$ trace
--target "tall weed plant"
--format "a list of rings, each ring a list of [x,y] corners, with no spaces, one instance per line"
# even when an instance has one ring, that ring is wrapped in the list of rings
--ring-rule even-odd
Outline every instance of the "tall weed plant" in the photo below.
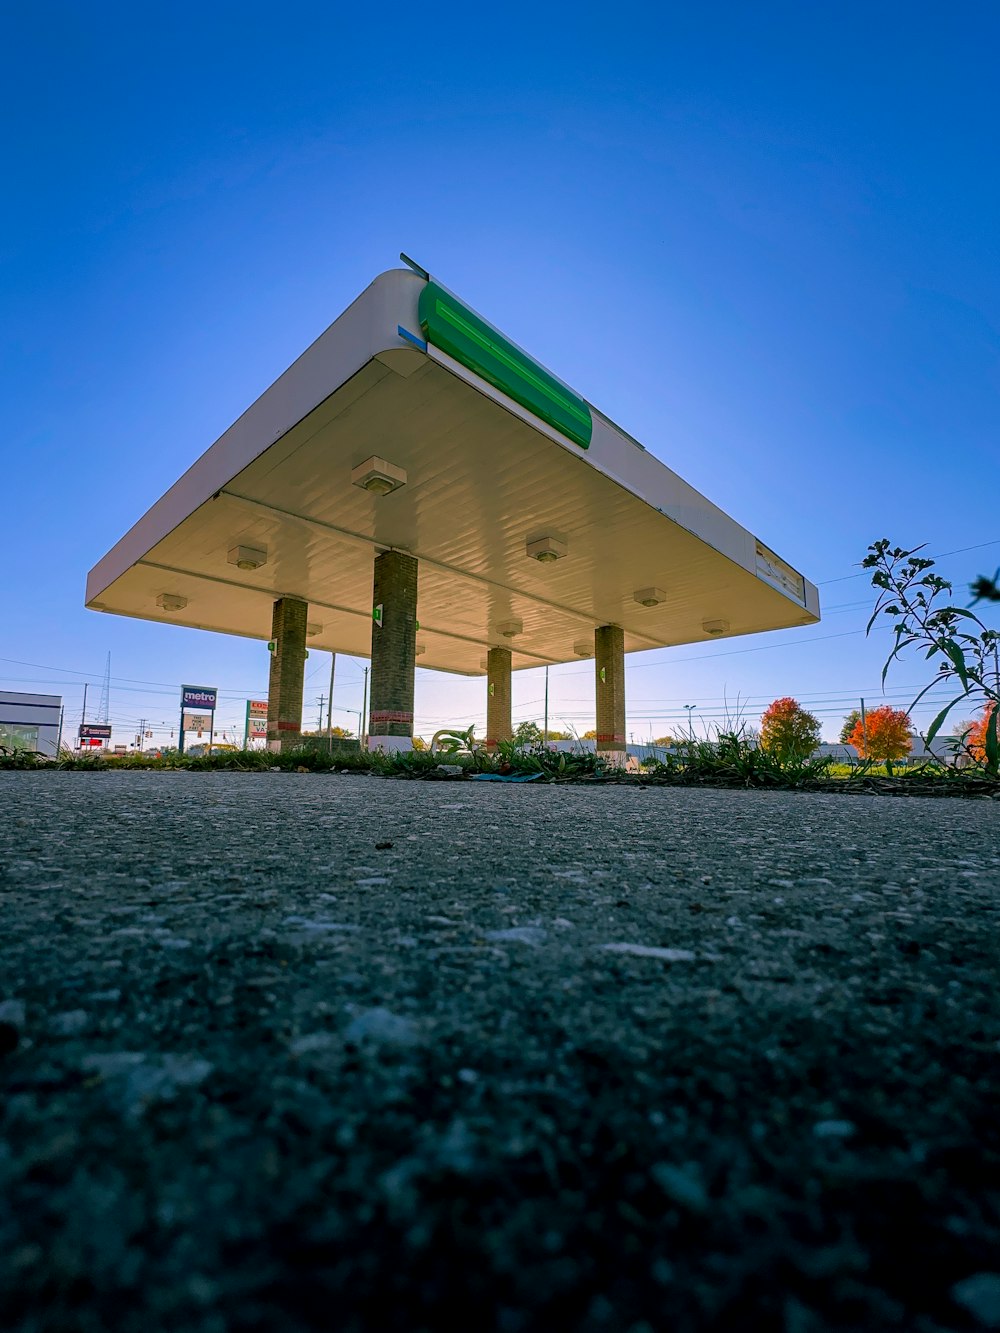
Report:
[[[892,547],[887,538],[871,544],[862,566],[872,571],[871,581],[879,596],[866,630],[868,634],[881,616],[892,622],[894,642],[882,670],[883,685],[891,665],[908,649],[922,651],[926,661],[936,660],[937,672],[911,703],[910,712],[932,688],[946,681],[958,691],[934,718],[923,740],[929,749],[951,711],[965,700],[985,709],[992,705],[984,730],[984,765],[990,777],[1000,776],[1000,743],[997,738],[1000,710],[1000,631],[988,626],[972,608],[980,599],[995,600],[989,590],[996,582],[982,579],[971,586],[976,599],[968,608],[954,605],[952,583],[933,572],[935,560],[919,554],[925,546],[908,549]]]

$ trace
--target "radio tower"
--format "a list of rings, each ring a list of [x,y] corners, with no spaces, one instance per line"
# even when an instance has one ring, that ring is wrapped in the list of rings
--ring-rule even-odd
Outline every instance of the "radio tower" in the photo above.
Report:
[[[111,652],[108,652],[105,671],[103,679],[98,714],[98,722],[104,724],[109,723],[110,696]]]

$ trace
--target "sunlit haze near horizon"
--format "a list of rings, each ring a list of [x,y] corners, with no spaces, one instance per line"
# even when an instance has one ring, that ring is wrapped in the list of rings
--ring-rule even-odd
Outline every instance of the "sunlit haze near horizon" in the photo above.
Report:
[[[219,4],[201,7],[48,4],[7,8],[1,237],[4,434],[2,689],[62,694],[71,739],[89,682],[92,719],[109,651],[114,742],[130,743],[142,718],[165,744],[176,726],[181,682],[219,687],[218,730],[242,734],[245,699],[267,696],[266,644],[84,609],[87,570],[403,249],[819,587],[823,620],[816,626],[629,655],[626,727],[635,740],[706,728],[741,709],[751,723],[773,698],[791,694],[820,718],[828,740],[860,697],[877,706],[889,631],[864,632],[874,596],[859,564],[874,539],[927,547],[966,604],[971,579],[1000,565],[1000,320],[998,131],[1000,11],[988,6],[742,5],[434,7]],[[418,670],[415,731],[485,721],[485,682]],[[595,725],[592,661],[550,669],[550,726],[582,732]],[[366,660],[338,656],[333,723],[356,730]],[[905,707],[934,668],[916,657],[889,671],[885,699]],[[514,675],[514,722],[543,719],[544,671]],[[305,726],[313,728],[329,680],[330,654],[314,651],[307,664]],[[914,720],[923,727],[947,696],[932,694]]]

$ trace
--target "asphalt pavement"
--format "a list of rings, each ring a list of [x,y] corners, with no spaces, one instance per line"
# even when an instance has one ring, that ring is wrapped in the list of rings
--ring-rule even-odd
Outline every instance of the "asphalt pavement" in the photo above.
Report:
[[[694,1330],[951,1330],[1000,1328],[1000,802],[606,786],[404,781],[339,774],[176,772],[0,773],[0,1326],[12,1333],[220,1333],[273,1330],[655,1333]]]

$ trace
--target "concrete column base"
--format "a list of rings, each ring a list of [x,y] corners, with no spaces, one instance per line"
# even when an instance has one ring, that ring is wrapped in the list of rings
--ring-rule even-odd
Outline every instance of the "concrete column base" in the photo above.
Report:
[[[367,747],[369,752],[381,751],[387,754],[413,751],[413,742],[412,737],[400,736],[370,736],[368,738]]]

